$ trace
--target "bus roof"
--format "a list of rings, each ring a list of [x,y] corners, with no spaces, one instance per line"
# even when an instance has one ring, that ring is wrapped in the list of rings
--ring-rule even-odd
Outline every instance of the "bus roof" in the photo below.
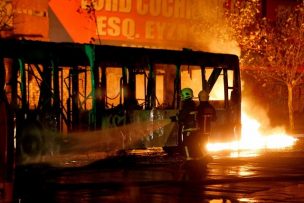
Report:
[[[66,66],[70,67],[75,66],[88,66],[93,64],[98,65],[124,65],[133,64],[144,65],[157,63],[166,64],[178,64],[197,65],[217,67],[224,66],[230,64],[229,68],[234,68],[238,67],[239,61],[238,56],[230,54],[212,53],[200,51],[194,51],[186,49],[182,50],[150,49],[152,48],[125,47],[119,46],[101,45],[70,43],[64,43],[48,42],[24,40],[6,39],[0,39],[0,56],[3,58],[15,58],[22,59],[25,63],[36,64],[47,64],[51,61],[58,66]]]

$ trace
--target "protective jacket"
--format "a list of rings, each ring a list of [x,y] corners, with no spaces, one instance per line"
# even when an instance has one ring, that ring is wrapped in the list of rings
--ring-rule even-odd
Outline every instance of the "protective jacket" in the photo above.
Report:
[[[207,101],[200,101],[198,108],[198,116],[197,114],[198,127],[202,133],[210,134],[211,126],[211,122],[216,120],[216,111],[214,107]]]
[[[178,120],[180,125],[182,126],[184,132],[185,131],[190,130],[196,128],[197,126],[196,120],[197,110],[196,104],[192,99],[188,99],[183,102],[182,107],[178,115]]]

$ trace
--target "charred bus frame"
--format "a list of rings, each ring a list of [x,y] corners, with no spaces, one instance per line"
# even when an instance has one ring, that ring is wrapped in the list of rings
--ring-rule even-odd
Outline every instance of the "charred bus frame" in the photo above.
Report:
[[[194,84],[199,90],[203,89],[212,92],[215,88],[215,84],[220,81],[222,89],[222,99],[210,101],[216,106],[218,117],[215,126],[214,137],[239,137],[241,121],[241,91],[239,61],[237,55],[215,53],[187,50],[170,50],[85,44],[45,42],[21,40],[2,40],[0,42],[1,69],[6,71],[6,78],[2,78],[6,84],[6,91],[5,96],[16,121],[17,150],[19,145],[24,145],[22,153],[30,155],[37,153],[33,147],[22,144],[24,142],[33,141],[33,139],[27,140],[25,133],[34,128],[41,132],[46,128],[51,131],[64,132],[87,131],[119,126],[141,120],[166,119],[175,114],[180,106],[180,91],[183,86],[182,70],[192,78],[194,74],[199,74],[200,84]],[[153,131],[150,141],[144,141],[143,146],[158,146],[175,145],[177,140],[177,133],[172,126],[163,128],[157,135]],[[117,96],[117,103],[109,102],[111,98],[108,94],[111,81],[108,75],[112,70],[119,70],[119,88]],[[162,103],[158,103],[157,82],[161,77],[162,85],[161,91]],[[34,90],[38,92],[39,98],[34,105],[30,105],[31,95]],[[36,143],[48,142],[48,138],[37,138]],[[30,85],[30,81],[36,81],[36,89]],[[137,92],[140,87],[142,92],[140,97]],[[65,76],[64,70],[69,71]],[[192,69],[198,71],[193,74]]]

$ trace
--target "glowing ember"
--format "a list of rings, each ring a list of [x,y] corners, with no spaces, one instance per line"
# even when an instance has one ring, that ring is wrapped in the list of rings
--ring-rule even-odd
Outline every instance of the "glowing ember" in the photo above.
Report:
[[[212,151],[233,150],[231,151],[240,150],[248,150],[271,149],[281,149],[290,147],[294,144],[297,139],[285,133],[284,129],[279,129],[273,130],[270,134],[266,135],[260,132],[261,125],[256,119],[250,118],[247,114],[243,112],[242,115],[242,136],[240,140],[226,143],[208,143],[207,148],[208,151]]]

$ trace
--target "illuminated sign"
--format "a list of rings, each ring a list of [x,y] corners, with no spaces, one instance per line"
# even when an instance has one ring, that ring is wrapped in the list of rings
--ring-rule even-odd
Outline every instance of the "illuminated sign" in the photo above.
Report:
[[[87,43],[94,42],[104,44],[110,43],[136,45],[159,46],[177,46],[185,43],[189,40],[192,27],[194,16],[195,7],[193,4],[195,0],[50,0],[49,5],[55,15],[68,34],[74,42]]]

